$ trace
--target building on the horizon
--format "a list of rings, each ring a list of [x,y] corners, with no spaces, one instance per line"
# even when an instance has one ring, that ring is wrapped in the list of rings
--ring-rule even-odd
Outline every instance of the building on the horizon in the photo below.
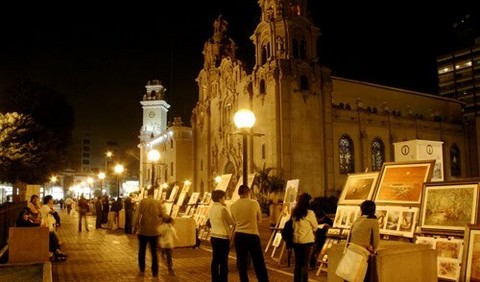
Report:
[[[146,91],[141,102],[143,113],[143,122],[140,132],[138,146],[140,150],[140,188],[149,187],[154,183],[161,185],[165,184],[182,183],[187,180],[191,182],[193,175],[193,160],[192,131],[190,127],[184,126],[181,118],[175,117],[173,122],[168,127],[167,122],[167,114],[170,106],[165,99],[165,94],[166,90],[159,80],[150,80],[145,87]],[[160,158],[157,162],[152,164],[147,157],[148,152],[153,149],[160,151]],[[154,173],[152,175],[152,169],[154,169]]]
[[[308,16],[306,4],[299,1],[292,5],[286,0],[273,1],[261,0],[259,4],[262,11],[260,21],[250,38],[255,46],[255,65],[250,72],[236,56],[237,45],[228,35],[228,23],[221,17],[215,20],[212,37],[205,42],[203,50],[204,64],[196,79],[199,91],[198,101],[192,113],[194,168],[193,186],[196,191],[211,191],[214,186],[214,178],[218,175],[232,173],[236,182],[242,174],[242,141],[240,136],[232,134],[236,129],[233,123],[233,116],[238,109],[247,108],[255,112],[256,120],[252,133],[262,133],[262,137],[250,136],[248,142],[248,165],[250,174],[265,167],[276,169],[286,179],[300,179],[300,191],[308,192],[315,196],[339,194],[349,173],[380,170],[384,162],[394,161],[393,143],[415,139],[443,141],[445,179],[450,180],[479,175],[478,156],[469,154],[471,147],[479,145],[466,131],[462,115],[462,103],[455,99],[389,87],[331,76],[331,70],[318,64],[317,44],[320,32]]]

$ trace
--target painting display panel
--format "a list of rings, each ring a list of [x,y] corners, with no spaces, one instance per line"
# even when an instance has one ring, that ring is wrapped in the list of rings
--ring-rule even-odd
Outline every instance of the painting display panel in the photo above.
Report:
[[[463,252],[463,241],[464,240],[460,239],[437,238],[436,241],[435,249],[437,250],[437,257],[439,257],[458,260],[459,263],[462,258]]]
[[[459,281],[461,267],[459,262],[458,261],[453,259],[443,258],[438,257],[437,260],[437,274],[438,278],[441,278],[450,280],[455,281]]]
[[[361,204],[365,200],[372,200],[374,190],[379,173],[377,172],[373,172],[371,173],[365,173],[349,174],[346,182],[341,194],[339,198],[339,204],[352,204],[357,205]]]
[[[169,196],[169,197],[168,201],[172,201],[172,202],[174,201],[177,194],[179,190],[179,186],[175,185],[172,190]]]
[[[242,175],[239,179],[233,192],[230,199],[232,203],[239,199],[240,197],[238,194],[239,187],[243,184],[243,177]],[[256,174],[249,174],[248,177],[247,181],[247,185],[250,187],[252,187]]]
[[[480,225],[476,225],[468,224],[465,229],[464,240],[465,248],[462,261],[462,266],[461,281],[480,281]]]
[[[440,183],[426,183],[424,186],[424,196],[422,205],[421,224],[422,231],[434,230],[446,232],[463,232],[466,224],[473,224],[477,223],[479,185],[477,182],[473,183],[450,183],[446,182]]]
[[[231,178],[232,178],[232,174],[225,174],[220,176],[220,180],[217,184],[215,190],[219,190],[226,191],[229,185]]]
[[[359,218],[361,214],[360,207],[356,206],[345,206],[339,205],[337,208],[336,215],[334,221],[334,227],[350,228],[353,223],[354,222]]]
[[[414,233],[418,216],[419,209],[415,207],[413,208],[398,206],[378,206],[376,214],[379,222],[380,234],[403,236],[404,237],[413,238]]]
[[[199,198],[200,192],[193,192],[190,198],[188,203],[187,204],[189,205],[196,204]]]
[[[428,161],[406,162],[388,163],[384,163],[379,179],[375,196],[375,202],[379,203],[400,204],[420,204],[424,182],[430,181],[433,168],[434,160]]]
[[[429,248],[435,249],[436,241],[436,239],[432,237],[428,237],[418,236],[417,235],[415,243],[418,244],[427,245],[431,247]]]
[[[286,186],[284,199],[284,203],[294,203],[296,200],[297,195],[298,191],[299,183],[299,179],[292,179],[287,181]]]

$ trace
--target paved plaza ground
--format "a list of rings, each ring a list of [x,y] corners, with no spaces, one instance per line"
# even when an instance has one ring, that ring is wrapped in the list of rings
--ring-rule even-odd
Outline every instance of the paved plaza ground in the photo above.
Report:
[[[147,268],[144,276],[139,276],[137,260],[138,242],[135,235],[126,235],[123,229],[112,230],[102,229],[95,229],[95,219],[92,215],[88,217],[89,231],[78,232],[78,213],[68,214],[63,209],[60,213],[62,226],[58,228],[59,237],[63,241],[62,250],[68,254],[68,259],[63,262],[52,262],[53,281],[153,281],[150,270],[150,258],[147,250]],[[211,281],[210,271],[211,249],[209,242],[203,240],[200,248],[178,248],[173,250],[173,262],[176,276],[169,275],[164,262],[160,260],[160,273],[158,281],[200,281],[204,282]],[[270,281],[293,281],[293,266],[287,267],[286,256],[280,265],[270,257],[270,251],[265,257]],[[232,247],[229,262],[229,281],[239,281],[239,276],[235,264],[235,252]],[[270,232],[266,218],[260,228],[263,249],[268,241]],[[309,275],[310,281],[326,281],[327,277],[325,271],[319,276],[315,276],[315,271],[311,270]],[[250,281],[257,281],[252,267],[249,271]]]

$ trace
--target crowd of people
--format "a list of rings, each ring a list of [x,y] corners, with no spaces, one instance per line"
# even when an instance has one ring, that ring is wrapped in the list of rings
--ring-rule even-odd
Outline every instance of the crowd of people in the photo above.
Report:
[[[148,189],[146,197],[138,202],[134,201],[131,195],[123,200],[119,198],[110,202],[107,196],[99,196],[91,202],[82,196],[78,200],[69,198],[60,203],[60,208],[66,208],[69,215],[75,207],[79,214],[78,231],[82,232],[82,224],[89,232],[86,215],[91,212],[96,216],[95,226],[97,229],[106,227],[109,213],[113,213],[113,224],[118,224],[120,210],[125,209],[125,234],[136,234],[139,242],[138,263],[141,276],[145,271],[146,250],[148,245],[150,250],[152,276],[158,277],[159,268],[157,250],[160,244],[162,258],[166,261],[170,275],[175,275],[172,257],[177,237],[173,218],[168,215],[161,200],[154,199],[154,189]],[[231,244],[230,239],[233,238],[237,258],[236,262],[241,282],[248,281],[248,265],[252,263],[258,281],[269,281],[259,234],[259,224],[263,218],[259,203],[250,197],[250,188],[246,185],[241,185],[238,190],[240,198],[227,208],[225,203],[226,193],[220,189],[212,192],[213,203],[209,211],[210,240],[212,248],[211,275],[213,282],[221,282],[228,281],[228,257]],[[325,241],[327,229],[333,225],[332,220],[320,209],[311,207],[311,194],[302,193],[298,197],[291,214],[293,221],[293,249],[295,256],[294,281],[308,281],[308,267],[315,267],[319,253]],[[49,228],[49,250],[52,261],[63,261],[68,257],[61,249],[61,241],[58,236],[57,229],[61,224],[60,216],[55,209],[52,196],[48,195],[43,198],[43,205],[40,205],[38,195],[32,195],[27,207],[20,212],[16,223],[16,227],[34,227],[43,226]],[[365,249],[367,254],[374,254],[379,243],[378,222],[375,216],[375,204],[371,201],[366,201],[361,205],[362,217],[353,224],[348,247]],[[271,222],[278,221],[279,213],[274,213]]]

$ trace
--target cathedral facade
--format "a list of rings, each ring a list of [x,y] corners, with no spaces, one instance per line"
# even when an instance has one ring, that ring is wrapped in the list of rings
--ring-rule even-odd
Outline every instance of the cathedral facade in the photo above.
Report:
[[[379,170],[383,162],[394,161],[393,143],[413,139],[443,141],[446,180],[472,175],[465,169],[452,171],[451,166],[463,168],[469,166],[467,137],[462,121],[461,103],[456,100],[335,77],[327,67],[318,64],[317,44],[320,32],[308,16],[305,1],[274,0],[260,0],[259,4],[262,11],[260,21],[250,38],[255,46],[255,65],[252,71],[248,71],[243,62],[236,58],[236,43],[227,36],[228,24],[221,16],[215,20],[213,34],[203,46],[204,64],[197,78],[199,97],[191,117],[193,140],[193,184],[196,191],[209,191],[213,189],[214,179],[217,175],[232,173],[235,183],[242,174],[242,137],[234,134],[236,130],[232,117],[238,109],[247,108],[254,112],[257,120],[247,141],[249,174],[265,168],[272,168],[285,179],[300,179],[300,190],[316,196],[337,194],[342,188],[349,173]],[[456,157],[453,165],[450,160],[452,149]]]

